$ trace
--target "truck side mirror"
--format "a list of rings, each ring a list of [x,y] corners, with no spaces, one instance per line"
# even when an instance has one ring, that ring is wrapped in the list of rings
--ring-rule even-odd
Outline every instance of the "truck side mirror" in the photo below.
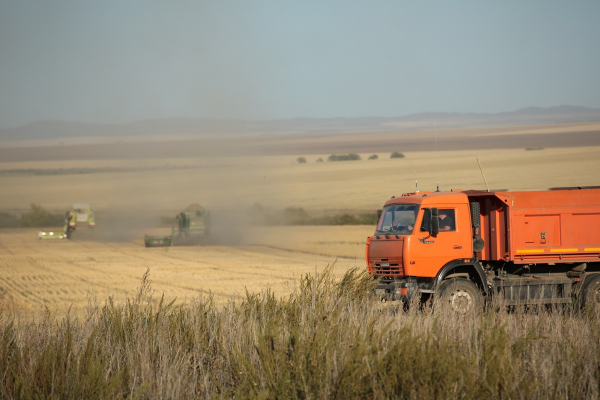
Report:
[[[431,235],[436,236],[439,232],[439,211],[437,207],[433,207],[432,209],[431,207],[431,216],[430,233]]]
[[[377,211],[378,221],[380,218],[382,213],[382,209],[378,209]]]

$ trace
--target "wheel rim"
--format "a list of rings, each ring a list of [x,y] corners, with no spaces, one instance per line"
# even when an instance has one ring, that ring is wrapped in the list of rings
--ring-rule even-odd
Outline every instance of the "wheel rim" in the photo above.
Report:
[[[468,312],[473,309],[473,304],[474,300],[471,294],[465,290],[459,289],[460,290],[453,291],[450,296],[449,301],[452,308],[455,311],[463,314]]]

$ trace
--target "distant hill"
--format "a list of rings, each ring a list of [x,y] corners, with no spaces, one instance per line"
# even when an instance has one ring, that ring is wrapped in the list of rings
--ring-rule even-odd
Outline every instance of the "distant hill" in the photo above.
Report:
[[[539,107],[529,107],[510,112],[498,113],[425,113],[413,114],[399,119],[404,122],[413,122],[436,121],[437,127],[446,128],[452,128],[482,126],[523,125],[592,122],[600,121],[600,109],[564,105],[562,106],[545,108]],[[412,127],[408,129],[413,129],[416,127]],[[432,126],[430,123],[428,127]]]
[[[225,135],[264,136],[334,134],[338,133],[377,132],[439,128],[461,128],[483,126],[528,125],[541,124],[574,123],[600,121],[600,109],[564,105],[551,108],[531,107],[505,113],[421,113],[398,117],[330,118],[304,118],[258,121],[184,118],[156,119],[117,124],[97,124],[78,122],[56,121],[42,121],[29,124],[21,127],[0,129],[0,141],[29,140],[41,139],[48,140],[67,138],[90,138],[113,137],[122,138],[166,137],[198,138],[221,137]]]

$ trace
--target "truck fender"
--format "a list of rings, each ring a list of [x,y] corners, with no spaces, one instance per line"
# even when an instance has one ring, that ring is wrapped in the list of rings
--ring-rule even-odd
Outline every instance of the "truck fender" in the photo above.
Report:
[[[444,265],[444,266],[438,273],[435,279],[435,287],[437,288],[441,283],[445,279],[452,276],[464,276],[464,274],[470,275],[462,271],[457,273],[449,273],[458,267],[465,267],[470,270],[475,272],[477,283],[480,287],[484,296],[487,296],[487,279],[482,267],[477,258],[473,258],[471,259],[461,259],[453,260]]]

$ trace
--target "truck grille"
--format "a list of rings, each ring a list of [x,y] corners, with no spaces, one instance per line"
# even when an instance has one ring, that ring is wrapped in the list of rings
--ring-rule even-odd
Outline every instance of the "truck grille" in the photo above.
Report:
[[[375,263],[371,265],[369,271],[370,275],[375,276],[404,276],[404,271],[402,265],[397,263]],[[383,266],[380,264],[384,264]]]

